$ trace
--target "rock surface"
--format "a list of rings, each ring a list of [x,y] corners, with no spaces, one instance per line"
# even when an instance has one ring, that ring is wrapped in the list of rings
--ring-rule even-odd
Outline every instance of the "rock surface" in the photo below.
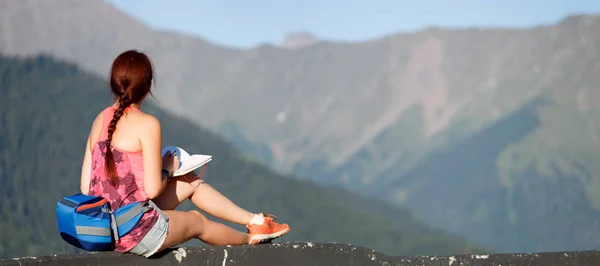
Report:
[[[11,265],[109,265],[113,266],[124,265],[228,265],[255,265],[259,266],[268,265],[328,265],[332,266],[341,265],[347,266],[356,265],[418,265],[432,266],[442,265],[446,266],[459,265],[555,265],[600,265],[600,251],[560,252],[532,254],[472,254],[452,256],[426,256],[396,257],[388,256],[377,251],[347,244],[321,243],[308,243],[290,243],[249,246],[183,247],[170,249],[155,255],[151,258],[146,258],[130,254],[121,254],[113,252],[97,252],[81,254],[70,254],[49,256],[29,257],[0,260],[0,266]]]

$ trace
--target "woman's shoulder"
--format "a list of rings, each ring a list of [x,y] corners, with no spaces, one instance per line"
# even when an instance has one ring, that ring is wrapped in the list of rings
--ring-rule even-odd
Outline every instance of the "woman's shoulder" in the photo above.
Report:
[[[93,121],[90,129],[90,133],[88,139],[89,145],[92,146],[92,144],[96,142],[101,135],[102,133],[101,131],[103,127],[104,123],[104,116],[107,109],[107,107],[97,114]]]
[[[92,130],[101,128],[103,123],[105,112],[106,112],[108,108],[105,108],[97,114],[92,123]]]
[[[132,118],[134,118],[135,119],[138,124],[139,122],[142,126],[151,127],[160,127],[160,120],[153,115],[140,111],[138,112],[132,112]]]
[[[136,127],[136,131],[139,137],[143,139],[153,139],[157,136],[161,135],[161,125],[159,119],[152,115],[147,113],[140,112],[136,112],[132,117],[135,121]]]
[[[112,107],[110,106],[108,106],[101,110],[96,116],[93,122],[93,127],[97,127],[99,126],[101,127],[104,121],[104,119],[107,114],[107,112],[110,112]]]

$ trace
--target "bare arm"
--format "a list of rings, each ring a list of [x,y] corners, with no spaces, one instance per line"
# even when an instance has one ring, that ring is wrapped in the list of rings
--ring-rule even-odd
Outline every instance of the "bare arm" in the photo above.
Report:
[[[91,172],[92,160],[91,155],[92,140],[94,135],[96,139],[99,134],[100,136],[100,131],[102,127],[102,116],[100,113],[96,118],[92,124],[88,138],[86,142],[85,149],[84,157],[81,169],[80,185],[80,189],[83,194],[88,195],[89,191]]]
[[[155,117],[149,116],[144,119],[144,129],[141,134],[140,139],[142,148],[144,175],[145,192],[151,199],[155,198],[162,193],[168,181],[166,175],[162,173],[162,158],[161,154],[162,146],[162,135],[160,122]],[[172,171],[172,168],[167,170]]]
[[[86,195],[88,195],[89,191],[90,182],[91,166],[91,158],[90,143],[90,139],[88,136],[88,140],[86,142],[85,149],[85,153],[83,161],[81,170],[80,185],[81,192]]]

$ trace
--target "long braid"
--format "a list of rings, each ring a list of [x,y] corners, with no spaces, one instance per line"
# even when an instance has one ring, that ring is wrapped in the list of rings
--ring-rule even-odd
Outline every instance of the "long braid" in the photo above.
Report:
[[[121,96],[119,99],[119,105],[116,111],[114,112],[113,117],[108,127],[108,135],[106,145],[105,170],[107,174],[110,179],[110,183],[114,186],[118,186],[118,177],[116,172],[116,168],[114,156],[111,149],[111,143],[114,131],[115,131],[117,122],[119,121],[123,114],[125,109],[131,105],[131,102],[127,96]]]
[[[151,93],[151,88],[153,77],[153,72],[152,65],[148,57],[144,54],[134,50],[129,50],[119,55],[114,61],[110,73],[110,86],[112,94],[116,97],[118,107],[114,114],[107,131],[108,135],[106,143],[105,164],[105,172],[112,186],[118,186],[119,180],[114,155],[111,146],[113,135],[116,129],[118,122],[127,108],[133,104],[138,104],[142,102],[147,94]]]

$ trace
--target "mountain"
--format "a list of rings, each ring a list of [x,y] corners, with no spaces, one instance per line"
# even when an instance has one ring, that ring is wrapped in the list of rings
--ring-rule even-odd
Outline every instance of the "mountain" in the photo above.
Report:
[[[424,133],[423,120],[413,116],[387,129],[343,166],[327,174],[331,179],[350,175],[349,170],[362,175],[360,162],[368,163],[381,160],[381,154],[396,137],[417,144],[407,147],[418,151],[396,153],[400,160],[378,174],[365,194],[378,195],[391,202],[401,202],[415,210],[429,222],[473,241],[509,252],[523,252],[594,249],[600,248],[600,200],[597,188],[600,181],[600,168],[596,165],[600,155],[598,108],[600,97],[597,87],[600,82],[597,74],[600,69],[600,18],[595,16],[570,17],[557,26],[536,28],[530,31],[505,32],[506,37],[490,40],[491,32],[469,32],[438,33],[444,39],[480,40],[477,42],[463,42],[462,47],[476,59],[484,55],[488,59],[474,62],[468,75],[460,67],[446,69],[447,76],[461,81],[474,100],[462,113],[458,113],[446,129],[436,135],[446,141],[436,145],[435,141],[422,142]],[[496,52],[495,47],[508,49],[512,52],[504,55]],[[483,50],[482,42],[490,44]],[[477,79],[485,82],[478,86]],[[403,149],[402,144],[394,148]],[[458,99],[469,97],[454,96]],[[426,147],[415,148],[418,144]]]
[[[199,38],[151,29],[104,2],[65,0],[60,2],[32,1],[3,1],[0,7],[0,50],[12,55],[25,55],[43,52],[76,63],[88,71],[105,77],[112,59],[124,49],[135,48],[149,52],[159,73],[157,95],[167,110],[226,137],[236,148],[281,172],[322,184],[342,186],[393,204],[408,206],[429,223],[483,245],[507,252],[551,251],[600,248],[600,193],[596,192],[600,179],[595,161],[598,156],[597,83],[600,17],[593,15],[573,15],[555,24],[524,29],[478,28],[457,29],[429,28],[410,34],[392,34],[368,41],[351,43],[320,41],[300,49],[288,49],[267,45],[245,50],[220,47]]]
[[[24,58],[0,57],[0,123],[0,194],[5,196],[0,205],[0,213],[5,218],[0,221],[0,257],[31,256],[73,251],[59,238],[54,214],[56,202],[61,196],[78,192],[80,170],[85,141],[91,124],[97,113],[110,104],[110,97],[107,83],[71,64],[58,61],[46,55]],[[159,118],[163,127],[163,143],[181,145],[190,151],[199,151],[215,156],[205,173],[206,181],[246,209],[273,213],[294,228],[282,241],[338,242],[361,245],[391,254],[437,254],[466,253],[480,250],[460,239],[428,227],[409,211],[379,203],[336,188],[320,188],[310,183],[279,175],[262,165],[246,158],[230,145],[214,134],[183,119],[169,114],[152,102],[141,107]],[[190,209],[190,203],[182,205],[181,209]],[[241,230],[240,225],[231,225]]]
[[[307,32],[293,32],[285,36],[284,40],[281,42],[279,46],[283,48],[290,49],[299,49],[307,47],[312,45],[318,42],[317,38],[312,34]]]

